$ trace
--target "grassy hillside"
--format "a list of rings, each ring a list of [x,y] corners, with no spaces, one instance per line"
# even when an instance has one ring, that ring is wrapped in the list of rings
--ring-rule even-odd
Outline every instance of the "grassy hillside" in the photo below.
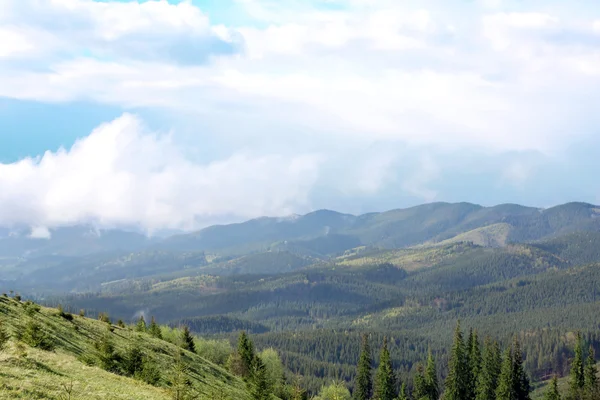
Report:
[[[4,327],[11,333],[12,338],[6,350],[0,354],[0,398],[47,399],[57,399],[66,394],[66,387],[73,385],[73,399],[169,399],[176,363],[176,356],[180,351],[179,347],[146,334],[80,316],[66,317],[59,315],[58,310],[50,308],[35,309],[34,305],[26,304],[11,298],[0,297],[0,318]],[[191,390],[201,398],[212,399],[217,394],[223,393],[224,399],[250,399],[244,383],[220,367],[194,353],[183,351],[182,359],[187,368],[185,375],[191,384]],[[97,351],[95,344],[107,337],[114,346],[116,353],[125,354],[135,343],[140,344],[144,356],[151,360],[161,375],[154,386],[109,372],[91,364]],[[23,342],[30,343],[25,339],[31,322],[39,325],[39,335],[44,336],[52,351],[47,351],[25,345],[17,339],[23,334]]]

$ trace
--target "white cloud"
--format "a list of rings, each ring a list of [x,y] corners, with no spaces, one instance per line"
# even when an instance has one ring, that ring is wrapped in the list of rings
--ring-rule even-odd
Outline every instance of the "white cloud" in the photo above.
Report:
[[[69,150],[61,150],[55,153],[48,152],[38,159],[26,159],[13,164],[0,164],[0,220],[6,223],[48,227],[83,222],[93,222],[102,225],[138,225],[149,230],[165,228],[193,229],[209,218],[232,215],[238,218],[247,218],[259,215],[285,215],[308,206],[308,193],[317,178],[320,159],[317,155],[305,154],[287,158],[277,155],[255,156],[248,154],[235,154],[226,159],[204,165],[187,160],[168,135],[160,136],[146,132],[137,117],[128,114],[99,127],[88,136],[80,140]],[[32,231],[38,237],[43,236],[45,228],[36,228]]]
[[[33,227],[29,236],[30,238],[37,239],[50,239],[51,237],[51,233],[47,227],[39,226],[35,227]]]
[[[389,142],[391,151],[353,157],[350,168],[341,161],[328,170],[340,169],[338,190],[373,195],[397,178],[393,145],[403,144],[447,148],[484,148],[492,154],[531,149],[549,153],[562,151],[573,138],[594,134],[600,118],[593,105],[600,102],[600,51],[597,47],[600,13],[559,12],[557,8],[484,0],[449,7],[447,1],[340,0],[329,10],[304,1],[238,0],[238,11],[245,10],[244,26],[213,25],[205,12],[189,1],[99,2],[88,0],[4,0],[0,21],[0,35],[12,40],[0,42],[0,96],[45,102],[85,101],[134,108],[152,108],[152,112],[193,115],[216,132],[203,132],[203,137],[227,138],[232,156],[212,163],[189,161],[169,138],[144,134],[137,119],[127,116],[102,127],[68,151],[47,154],[38,159],[0,166],[9,175],[0,175],[0,189],[11,188],[7,195],[0,193],[0,210],[20,210],[34,226],[50,226],[90,218],[107,223],[142,223],[149,227],[193,227],[195,219],[237,212],[249,217],[299,211],[305,204],[322,159],[313,155],[316,147],[302,141],[304,131],[323,147],[316,151],[343,161],[343,150],[330,143],[350,143],[356,147]],[[401,185],[405,192],[429,201],[439,195],[432,187],[443,169],[433,157],[424,157]],[[506,179],[522,180],[526,170],[517,165],[507,168]],[[263,151],[265,143],[285,150],[286,157],[263,155],[279,153],[275,150]],[[120,146],[127,141],[139,144],[139,152]],[[99,159],[89,148],[103,148]],[[0,211],[0,218],[11,218],[9,211]]]
[[[11,10],[0,24],[0,29],[9,29],[17,21],[31,32],[48,32],[57,53],[40,53],[49,62],[47,70],[6,65],[0,78],[0,96],[42,101],[88,100],[131,107],[144,107],[197,112],[216,109],[215,118],[222,118],[223,102],[232,118],[241,110],[252,106],[258,119],[270,120],[285,117],[290,125],[301,123],[342,136],[351,134],[367,140],[403,140],[409,143],[488,147],[499,150],[560,149],[566,139],[564,124],[582,116],[577,104],[598,98],[600,79],[597,68],[600,51],[584,44],[568,46],[552,37],[573,33],[571,40],[578,41],[575,28],[593,35],[593,15],[586,25],[540,11],[482,14],[482,8],[465,6],[465,13],[452,13],[439,2],[346,1],[346,8],[321,11],[301,2],[281,3],[254,0],[241,2],[250,15],[268,23],[263,27],[240,27],[212,26],[204,13],[190,2],[170,4],[165,1],[129,2],[96,2],[89,0],[67,0],[34,3],[40,7],[36,15],[24,12],[33,0],[8,0]],[[244,43],[244,51],[227,57],[231,43]],[[18,56],[14,46],[2,50],[7,57]],[[574,136],[590,132],[568,132]],[[83,55],[83,50],[91,52],[93,57]],[[24,35],[22,41],[35,44]],[[56,21],[71,21],[66,25]]]

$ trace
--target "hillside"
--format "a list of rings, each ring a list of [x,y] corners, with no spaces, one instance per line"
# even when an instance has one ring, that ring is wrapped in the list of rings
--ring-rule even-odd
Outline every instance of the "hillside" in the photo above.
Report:
[[[4,327],[12,336],[6,351],[0,353],[0,398],[8,399],[23,398],[55,399],[67,395],[67,388],[73,387],[73,399],[170,399],[177,362],[175,357],[181,349],[171,343],[131,329],[79,316],[60,315],[58,310],[50,308],[36,308],[35,304],[25,303],[6,297],[0,297],[0,318]],[[202,398],[211,399],[222,392],[224,399],[245,399],[249,397],[244,383],[220,367],[192,352],[184,351],[182,359],[186,366],[185,375],[191,384],[190,388]],[[109,339],[117,354],[125,354],[134,346],[139,345],[145,357],[153,362],[158,377],[156,383],[152,386],[140,380],[105,371],[94,364],[95,344]],[[32,337],[37,339],[38,348],[30,347]],[[33,336],[29,336],[33,323],[38,327]],[[19,335],[29,345],[17,344]],[[52,348],[48,352],[41,348]]]

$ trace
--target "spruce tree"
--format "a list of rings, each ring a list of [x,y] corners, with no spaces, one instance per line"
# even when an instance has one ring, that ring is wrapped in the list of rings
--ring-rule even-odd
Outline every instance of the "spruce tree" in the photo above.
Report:
[[[394,372],[392,367],[387,338],[384,338],[383,346],[381,350],[379,364],[376,375],[375,382],[375,387],[374,400],[394,400],[395,396],[395,379]]]
[[[476,388],[476,400],[496,400],[496,390],[498,386],[498,381],[501,371],[502,364],[499,345],[488,337],[486,338],[481,369],[478,378]]]
[[[579,331],[576,336],[575,355],[571,366],[570,377],[570,381],[569,400],[581,400],[582,398],[583,389],[585,384],[584,372],[583,353],[583,342],[582,337]]]
[[[415,400],[428,400],[428,390],[423,367],[420,363],[416,368],[416,372],[413,383],[413,392],[412,394]]]
[[[425,372],[426,396],[427,400],[438,400],[439,396],[439,388],[437,376],[437,370],[435,360],[432,354],[431,350],[429,350],[428,355],[427,364]]]
[[[146,332],[147,328],[147,326],[144,318],[142,314],[139,319],[136,325],[136,331],[139,332]]]
[[[252,376],[253,385],[251,391],[252,396],[253,400],[269,400],[271,395],[269,391],[269,385],[267,377],[267,370],[265,365],[259,357],[254,358],[254,370]]]
[[[127,376],[134,376],[142,372],[143,366],[143,362],[144,356],[142,352],[140,343],[138,341],[134,341],[129,347],[126,352],[123,361],[123,370]]]
[[[400,390],[399,397],[398,395],[397,400],[409,400],[407,389],[405,383],[402,383]]]
[[[554,375],[550,383],[549,387],[544,396],[544,400],[561,400],[561,398],[560,394],[558,390],[558,380],[556,375]]]
[[[156,338],[161,339],[162,339],[162,333],[160,327],[156,322],[156,321],[153,315],[151,318],[151,322],[148,330],[151,335]]]
[[[585,400],[593,400],[600,399],[600,389],[598,383],[598,376],[597,378],[598,371],[596,367],[595,352],[593,346],[590,346],[587,359],[586,360],[584,374],[584,396],[583,396]]]
[[[174,357],[174,364],[169,377],[171,397],[174,400],[187,400],[189,397],[191,389],[191,383],[188,376],[189,369],[184,360],[181,351],[177,350]]]
[[[368,337],[365,333],[362,337],[362,346],[357,371],[356,385],[354,391],[354,400],[367,400],[371,398],[373,388],[372,373],[372,363],[370,347],[368,341]]]
[[[254,347],[252,342],[245,331],[241,331],[238,341],[238,346],[237,350],[240,360],[241,366],[241,377],[248,378],[251,374],[254,368],[254,363],[256,357]]]
[[[516,398],[514,391],[514,380],[513,376],[514,372],[513,363],[513,355],[512,348],[508,347],[505,351],[502,362],[501,373],[499,377],[497,390],[496,391],[496,400],[515,400]]]
[[[189,327],[185,326],[183,326],[182,331],[182,348],[191,352],[195,353],[196,350],[195,345],[194,339],[190,331]]]
[[[531,390],[530,383],[529,379],[524,369],[523,364],[523,356],[519,340],[515,337],[513,348],[513,384],[515,396],[515,400],[530,400],[530,394]]]
[[[448,368],[448,374],[445,383],[445,390],[444,400],[468,400],[469,384],[470,384],[465,346],[459,320],[455,329],[453,345],[451,351]]]
[[[472,400],[476,397],[476,390],[477,382],[480,372],[481,368],[482,358],[479,340],[478,335],[476,330],[473,330],[470,336],[468,352],[469,352],[469,372],[471,383],[470,382],[469,395]]]

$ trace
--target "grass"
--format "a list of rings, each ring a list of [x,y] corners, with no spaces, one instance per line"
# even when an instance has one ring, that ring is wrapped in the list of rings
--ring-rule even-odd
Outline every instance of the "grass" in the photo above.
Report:
[[[0,297],[0,319],[12,336],[6,349],[0,353],[0,399],[69,399],[66,389],[73,385],[72,399],[170,399],[169,386],[169,376],[175,364],[174,356],[179,351],[178,347],[166,341],[154,338],[145,333],[139,333],[127,328],[111,327],[111,333],[107,323],[75,315],[71,321],[58,315],[57,309],[43,307],[36,311],[28,311],[25,304],[10,298]],[[82,360],[94,355],[94,342],[108,333],[117,351],[122,354],[136,342],[141,343],[143,352],[154,360],[162,376],[159,384],[155,387],[133,379],[107,372],[95,366],[87,366]],[[197,354],[186,351],[182,357],[188,368],[186,374],[197,399],[226,399],[245,400],[250,398],[243,381]],[[44,351],[30,347],[16,340],[17,335],[30,320],[35,321],[52,340],[55,351]]]

